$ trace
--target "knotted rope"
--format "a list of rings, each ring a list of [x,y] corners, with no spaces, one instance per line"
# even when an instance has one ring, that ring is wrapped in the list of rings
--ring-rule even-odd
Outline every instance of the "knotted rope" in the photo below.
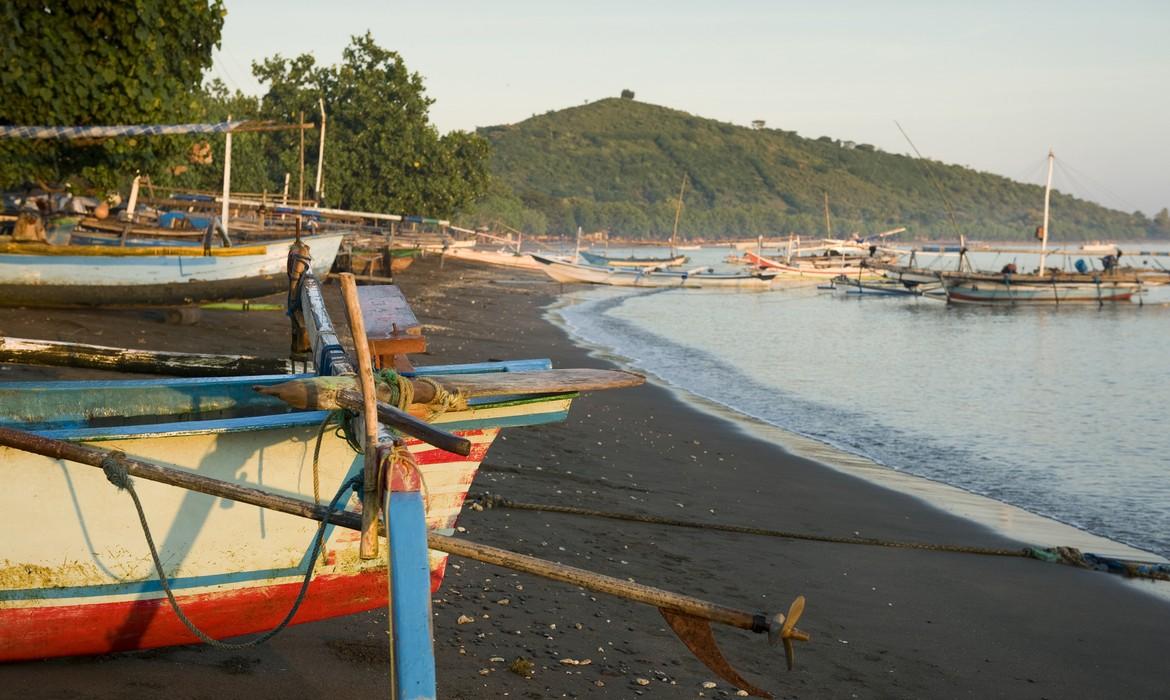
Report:
[[[200,640],[214,647],[231,650],[237,650],[252,647],[267,641],[286,628],[298,611],[306,595],[324,539],[324,531],[341,498],[351,489],[355,491],[361,487],[361,476],[357,475],[343,483],[328,506],[328,514],[320,523],[312,541],[311,552],[307,559],[308,565],[298,594],[290,610],[276,627],[249,641],[238,643],[227,643],[210,637],[195,625],[181,609],[170,586],[170,581],[165,572],[139,497],[123,460],[124,454],[120,452],[110,452],[102,459],[101,466],[108,480],[119,489],[129,492],[135,506],[161,586],[174,613],[187,629]]]

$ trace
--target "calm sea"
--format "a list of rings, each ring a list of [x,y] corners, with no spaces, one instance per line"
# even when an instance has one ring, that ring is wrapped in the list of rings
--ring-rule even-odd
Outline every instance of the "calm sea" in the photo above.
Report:
[[[665,382],[753,418],[902,472],[957,487],[1170,558],[1170,289],[1156,290],[1139,306],[992,309],[949,306],[929,299],[853,296],[811,287],[756,293],[691,290],[623,290],[619,288],[569,288],[567,301],[552,313],[577,338],[616,355]],[[695,264],[720,265],[728,249],[689,251]],[[975,261],[989,267],[1012,261],[1032,266],[1027,256],[984,256]]]

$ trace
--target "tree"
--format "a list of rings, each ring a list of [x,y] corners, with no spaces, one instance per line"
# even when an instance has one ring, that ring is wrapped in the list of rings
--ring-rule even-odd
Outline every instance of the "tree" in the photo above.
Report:
[[[620,95],[622,99],[634,100],[635,96],[634,91],[627,89],[623,89]]]
[[[487,190],[489,143],[478,135],[455,131],[441,136],[429,122],[428,111],[433,101],[426,96],[421,75],[409,72],[399,54],[379,47],[369,33],[351,38],[340,65],[320,67],[309,54],[290,59],[277,56],[253,65],[253,73],[269,87],[260,104],[261,115],[282,121],[295,121],[301,111],[315,116],[319,99],[323,99],[327,116],[327,137],[324,175],[329,205],[344,208],[446,216],[471,203]],[[272,139],[271,176],[274,182],[286,172],[298,172],[297,134]],[[306,163],[316,161],[316,142],[307,143]]]
[[[1151,235],[1161,238],[1170,238],[1170,209],[1164,207],[1152,218]]]
[[[211,65],[213,48],[219,44],[224,15],[222,0],[43,0],[28,11],[16,12],[10,4],[6,16],[7,29],[0,73],[0,124],[59,126],[168,123],[201,119],[198,96],[204,71]],[[56,181],[79,176],[101,187],[111,187],[138,168],[148,169],[185,152],[190,140],[167,137],[147,137],[136,139],[104,139],[88,144],[60,141],[0,141],[0,186],[11,186],[33,179]]]

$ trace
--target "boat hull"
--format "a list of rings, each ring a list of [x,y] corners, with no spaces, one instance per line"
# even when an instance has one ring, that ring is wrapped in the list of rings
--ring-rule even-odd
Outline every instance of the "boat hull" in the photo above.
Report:
[[[0,543],[0,660],[8,661],[150,648],[198,641],[177,618],[163,596],[132,501],[109,484],[100,470],[2,447],[7,487],[0,491],[0,507],[7,513]],[[176,598],[191,620],[212,637],[222,638],[265,631],[275,626],[291,608],[308,565],[307,557],[317,526],[315,522],[140,479],[134,481]],[[39,431],[50,437],[80,441],[201,475],[312,502],[314,498],[313,454],[324,411],[311,411],[239,418],[181,421],[112,428],[70,427]],[[450,534],[476,471],[501,427],[554,422],[566,417],[571,395],[487,402],[439,417],[435,423],[472,441],[471,455],[463,457],[411,440],[407,444],[423,475],[427,529]],[[330,526],[309,592],[292,623],[297,624],[386,606],[386,560],[360,560],[358,533]],[[320,502],[328,503],[341,485],[362,469],[362,459],[331,429],[321,436],[318,476]],[[247,387],[265,378],[237,378],[227,382],[173,382],[171,392],[214,413],[225,403],[223,386]],[[7,413],[8,423],[41,404],[34,390],[21,395]],[[431,551],[429,563],[432,590],[441,585],[447,555]],[[87,424],[106,422],[97,400],[89,399]],[[360,500],[350,492],[340,501],[347,510],[360,510]]]
[[[505,251],[485,251],[466,248],[452,248],[443,253],[444,257],[470,263],[478,263],[499,266],[535,270],[540,269],[540,264],[533,259],[531,255],[525,254],[517,254]]]
[[[1129,302],[1140,290],[1140,284],[1127,282],[1077,283],[1051,284],[1039,283],[1033,284],[984,280],[974,281],[944,280],[948,303],[982,305],[1047,305],[1070,304],[1099,304]]]
[[[613,258],[580,250],[579,255],[591,264],[608,267],[641,269],[649,267],[667,267],[683,265],[690,259],[686,256],[681,255],[665,258]]]
[[[769,272],[749,274],[718,274],[632,270],[582,265],[533,256],[541,264],[544,272],[554,280],[565,283],[584,283],[616,286],[658,288],[685,288],[730,289],[748,291],[764,291],[770,289],[775,275]]]
[[[862,266],[863,258],[859,258],[846,262],[840,257],[836,256],[815,261],[795,262],[787,263],[763,257],[750,251],[745,251],[744,256],[746,262],[759,268],[775,271],[785,278],[805,278],[830,280],[841,275],[846,275],[855,279],[873,280],[881,278],[881,273]]]
[[[286,290],[288,285],[286,269],[290,241],[276,241],[265,245],[262,254],[203,256],[200,252],[189,255],[54,255],[12,253],[0,255],[0,306],[60,307],[128,305],[172,305],[264,296]],[[322,275],[329,272],[344,234],[317,235],[310,240],[314,273]]]

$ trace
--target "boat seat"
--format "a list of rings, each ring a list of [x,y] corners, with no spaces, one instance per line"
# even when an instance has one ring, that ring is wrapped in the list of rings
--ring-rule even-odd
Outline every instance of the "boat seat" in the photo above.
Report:
[[[377,368],[392,368],[406,372],[414,368],[406,355],[426,352],[426,341],[420,324],[401,291],[396,285],[367,285],[358,287],[359,304],[364,321],[371,355]]]

